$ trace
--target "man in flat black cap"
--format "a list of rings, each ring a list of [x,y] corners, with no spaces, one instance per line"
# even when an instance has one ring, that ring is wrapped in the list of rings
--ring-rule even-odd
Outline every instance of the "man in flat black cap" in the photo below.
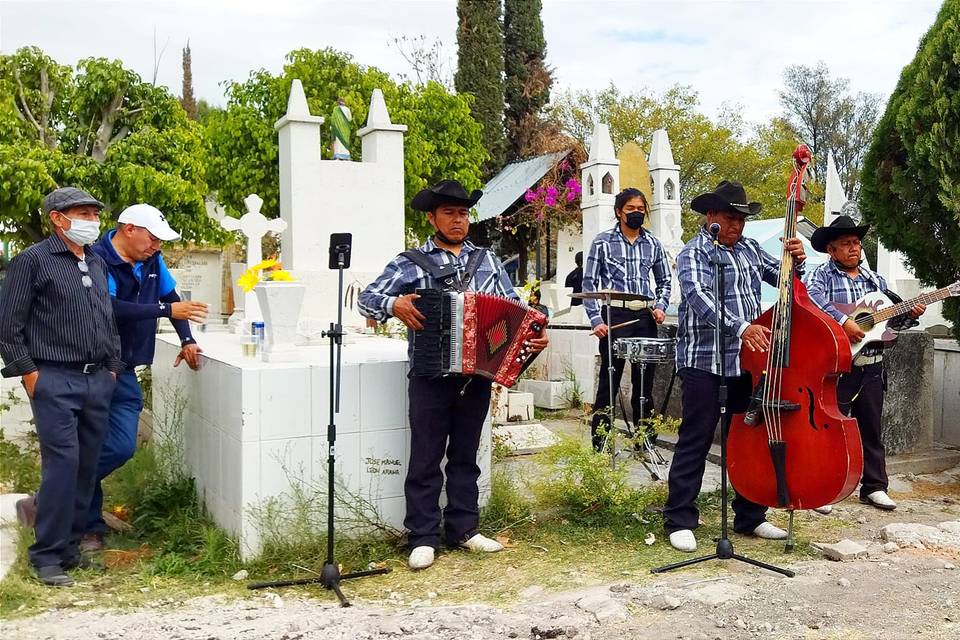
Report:
[[[481,377],[448,376],[432,378],[410,375],[408,384],[409,414],[411,433],[410,456],[405,486],[406,511],[405,522],[410,550],[409,567],[416,570],[430,567],[440,543],[441,513],[439,502],[443,481],[440,465],[446,453],[446,485],[447,503],[443,515],[446,542],[449,547],[459,546],[473,551],[494,552],[502,550],[502,544],[477,532],[479,517],[477,480],[480,472],[476,459],[483,423],[490,404],[491,381]],[[416,289],[436,288],[445,291],[478,291],[519,299],[499,259],[489,250],[477,247],[467,239],[470,210],[483,194],[478,189],[469,194],[456,180],[445,180],[418,193],[410,203],[414,209],[426,212],[435,234],[420,248],[402,253],[389,263],[383,273],[360,294],[358,301],[361,314],[382,322],[392,316],[398,318],[411,330],[421,330],[424,316],[414,306]],[[546,347],[547,337],[531,340],[532,350],[539,351]]]
[[[0,353],[6,366],[0,372],[5,377],[19,376],[31,401],[41,452],[41,484],[36,496],[35,542],[29,549],[30,561],[40,581],[51,586],[71,586],[74,581],[64,570],[91,565],[89,559],[81,555],[78,544],[83,533],[93,489],[99,451],[108,426],[109,407],[117,375],[125,367],[120,359],[120,342],[113,315],[104,261],[87,247],[99,237],[99,214],[104,205],[84,191],[67,186],[47,194],[42,205],[55,234],[23,251],[12,260],[0,299]]]
[[[855,321],[836,308],[833,303],[853,304],[869,293],[880,291],[896,302],[900,302],[900,297],[888,290],[885,279],[862,264],[862,239],[870,229],[868,225],[858,226],[849,216],[841,215],[828,226],[817,229],[810,238],[813,249],[830,255],[830,260],[813,269],[804,279],[811,299],[840,324],[853,344],[860,342],[866,335]],[[837,387],[838,401],[842,410],[857,419],[863,450],[864,461],[860,492],[860,501],[883,510],[894,510],[897,504],[887,495],[888,482],[885,466],[885,451],[881,437],[881,419],[886,377],[883,365],[883,346],[867,345],[854,359],[851,372],[840,376]],[[919,303],[905,316],[890,321],[900,330],[916,324],[915,319],[925,311],[925,306]]]

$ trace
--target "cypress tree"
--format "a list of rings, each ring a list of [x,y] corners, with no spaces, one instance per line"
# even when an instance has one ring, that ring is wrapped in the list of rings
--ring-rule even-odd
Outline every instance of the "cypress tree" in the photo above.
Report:
[[[508,159],[515,159],[523,156],[540,127],[540,114],[548,102],[552,76],[545,63],[546,47],[541,16],[542,0],[504,0],[504,55],[506,111],[505,121],[509,142]]]
[[[182,90],[181,105],[186,112],[188,117],[193,120],[198,120],[198,106],[194,96],[192,82],[192,65],[191,52],[188,41],[186,46],[182,51]]]
[[[913,61],[903,69],[899,82],[875,131],[874,138],[864,162],[859,202],[865,221],[872,223],[880,240],[889,248],[903,252],[918,279],[927,284],[945,286],[960,278],[960,67],[957,53],[960,49],[960,0],[946,0],[934,24],[923,38]],[[954,334],[960,337],[960,305],[956,297],[944,302],[944,316],[954,322]]]
[[[474,99],[470,112],[483,128],[483,142],[490,155],[483,167],[484,177],[488,178],[502,167],[505,149],[503,122],[504,102],[503,73],[503,43],[500,0],[458,0],[457,8],[458,22],[457,38],[458,50],[458,66],[454,79],[456,92],[473,94]]]

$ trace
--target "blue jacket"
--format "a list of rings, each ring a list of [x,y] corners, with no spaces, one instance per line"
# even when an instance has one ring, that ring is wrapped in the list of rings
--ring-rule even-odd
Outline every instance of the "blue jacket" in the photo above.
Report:
[[[106,262],[108,270],[108,286],[121,343],[121,358],[128,367],[151,364],[154,357],[157,320],[162,317],[171,318],[172,303],[181,300],[175,290],[176,283],[158,252],[145,261],[132,264],[126,262],[118,255],[111,242],[116,230],[110,230],[91,249]],[[171,320],[183,344],[195,343],[187,320]]]

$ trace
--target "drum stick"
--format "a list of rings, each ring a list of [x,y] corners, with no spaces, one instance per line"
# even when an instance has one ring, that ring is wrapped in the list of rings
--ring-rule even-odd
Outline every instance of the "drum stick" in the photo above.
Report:
[[[640,321],[640,319],[635,319],[628,321],[624,322],[611,326],[608,330],[610,331],[630,325],[636,323]]]

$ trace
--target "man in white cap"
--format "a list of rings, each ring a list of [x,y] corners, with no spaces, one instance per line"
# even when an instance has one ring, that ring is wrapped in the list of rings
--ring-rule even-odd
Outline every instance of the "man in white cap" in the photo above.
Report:
[[[180,235],[170,227],[161,211],[149,204],[135,204],[125,209],[119,216],[117,228],[106,233],[91,249],[106,262],[108,286],[121,343],[121,358],[127,367],[119,375],[110,408],[109,427],[98,461],[95,487],[81,548],[90,552],[101,550],[107,527],[102,518],[103,497],[101,481],[132,457],[136,449],[139,418],[143,405],[142,392],[135,373],[135,367],[153,363],[158,318],[169,317],[180,338],[182,348],[173,366],[184,360],[193,371],[199,367],[201,350],[191,333],[189,321],[202,322],[207,314],[207,304],[194,301],[182,301],[176,291],[176,283],[165,264],[160,250],[163,242],[179,239]]]

